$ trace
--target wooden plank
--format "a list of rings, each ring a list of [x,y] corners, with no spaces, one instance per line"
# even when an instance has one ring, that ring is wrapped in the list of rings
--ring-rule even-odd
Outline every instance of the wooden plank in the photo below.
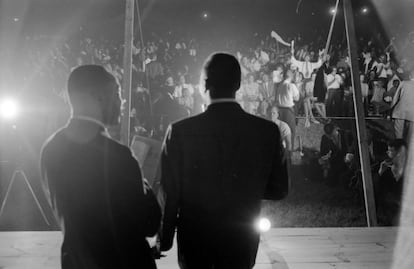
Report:
[[[291,229],[286,228],[282,229],[274,229],[262,236],[256,261],[255,269],[271,269],[275,268],[302,269],[348,268],[350,269],[369,268],[376,269],[389,268],[393,258],[393,243],[396,237],[397,228],[375,228],[371,229],[365,228],[297,228]],[[43,268],[59,268],[60,258],[60,248],[62,237],[61,232],[0,232],[0,268],[4,269]],[[178,269],[175,245],[172,250],[166,253],[167,256],[157,261],[158,269]]]
[[[369,227],[371,228],[363,227],[348,227],[344,228],[332,227],[327,228],[275,228],[266,233],[266,237],[269,237],[269,235],[287,236],[294,235],[302,236],[311,235],[316,235],[339,234],[350,234],[354,235],[359,234],[374,234],[376,233],[381,234],[398,233],[398,227]]]

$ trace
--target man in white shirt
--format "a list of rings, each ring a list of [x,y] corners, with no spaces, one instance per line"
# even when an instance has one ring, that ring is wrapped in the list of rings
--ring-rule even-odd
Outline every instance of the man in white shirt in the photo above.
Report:
[[[268,114],[268,108],[274,103],[275,97],[274,85],[272,81],[270,79],[268,74],[263,74],[262,79],[263,80],[259,87],[259,91],[260,105],[260,112],[263,116],[267,116]]]
[[[388,82],[388,71],[390,67],[390,55],[388,51],[386,55],[381,55],[379,58],[379,62],[377,65],[377,75],[380,81],[382,81],[384,87],[387,86]]]
[[[283,80],[283,66],[279,64],[276,68],[272,73],[272,79],[274,84],[277,84],[282,82]]]
[[[282,143],[285,149],[289,151],[293,150],[292,149],[291,136],[291,132],[290,128],[286,122],[280,120],[279,117],[279,110],[277,106],[273,106],[271,110],[271,119],[279,128],[281,135]]]
[[[175,98],[179,98],[182,97],[183,93],[182,95],[183,88],[187,88],[189,91],[189,92],[191,96],[194,92],[194,89],[192,85],[186,83],[186,80],[184,75],[181,75],[179,78],[179,83],[175,88],[174,92],[174,96]]]
[[[298,101],[300,97],[300,94],[298,89],[294,83],[292,83],[293,77],[293,72],[290,70],[286,70],[286,80],[277,87],[275,96],[276,104],[279,109],[279,119],[287,123],[291,130],[291,134],[292,148],[293,150],[294,144],[295,133],[296,123],[296,117],[294,107],[294,101]]]
[[[406,140],[411,136],[412,130],[412,123],[414,120],[414,69],[412,69],[410,73],[410,79],[403,81],[401,85],[397,91],[393,100],[392,106],[393,110],[392,117],[394,120],[394,125],[396,136],[396,138],[405,138]]]
[[[249,74],[248,77],[248,81],[246,85],[244,85],[244,100],[246,107],[247,112],[254,115],[257,114],[257,110],[259,106],[259,84],[256,82],[253,74]]]
[[[364,74],[366,75],[366,79],[367,78],[369,77],[367,76],[371,70],[379,69],[378,68],[378,63],[372,58],[371,53],[372,52],[368,52],[366,53],[362,53],[363,55],[364,60],[363,67]]]
[[[340,116],[342,112],[343,104],[343,92],[341,89],[341,85],[343,84],[343,80],[341,76],[337,73],[337,69],[336,67],[332,67],[332,69],[331,73],[327,75],[326,79],[327,89],[326,111],[328,117],[333,117]]]
[[[306,54],[304,58],[305,61],[299,61],[295,58],[294,53],[294,47],[292,46],[291,64],[297,68],[299,72],[300,72],[304,75],[304,79],[306,80],[310,79],[312,74],[314,70],[319,69],[322,65],[323,64],[322,55],[323,51],[319,51],[319,58],[317,62],[310,62],[310,55]]]

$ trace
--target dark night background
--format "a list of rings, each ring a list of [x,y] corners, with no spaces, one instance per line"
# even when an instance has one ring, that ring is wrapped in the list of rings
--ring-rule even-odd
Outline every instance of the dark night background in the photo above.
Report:
[[[311,38],[315,32],[328,33],[330,17],[329,10],[335,4],[336,0],[302,0],[297,13],[298,0],[280,0],[276,1],[262,0],[170,0],[166,1],[152,0],[139,0],[142,17],[144,33],[147,37],[153,32],[166,32],[171,31],[190,34],[200,38],[213,38],[218,41],[225,37],[232,37],[241,38],[252,32],[267,32],[271,30],[276,30],[281,34],[288,36],[295,33],[300,33],[306,38]],[[85,34],[94,35],[110,35],[122,38],[123,32],[123,18],[125,1],[103,0],[1,0],[1,29],[3,33],[18,29],[26,33],[53,34],[66,36],[77,32],[81,27]],[[398,0],[394,1],[378,0],[371,1],[359,0],[353,1],[357,29],[359,34],[367,36],[377,33],[382,27],[396,29],[403,32],[412,31],[413,22],[407,20],[410,12],[414,7],[414,2],[409,0]],[[336,28],[336,34],[342,34],[343,28],[340,22],[343,21],[340,11]],[[364,6],[370,9],[369,14],[362,15],[359,9]],[[209,17],[204,20],[201,15],[206,11]],[[19,18],[18,22],[14,22],[13,18]]]

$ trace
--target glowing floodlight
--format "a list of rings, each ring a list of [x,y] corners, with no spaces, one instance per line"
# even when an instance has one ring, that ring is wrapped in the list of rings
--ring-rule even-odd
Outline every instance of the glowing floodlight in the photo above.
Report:
[[[0,101],[0,117],[5,119],[8,120],[12,119],[16,117],[18,113],[18,106],[16,101],[10,98],[7,98]]]
[[[337,10],[336,8],[332,7],[329,12],[331,12],[329,13],[333,15],[336,14]]]
[[[210,13],[207,11],[203,11],[201,15],[202,20],[206,21],[210,19]]]
[[[367,14],[369,10],[368,9],[367,7],[363,7],[365,8],[361,8],[363,9],[361,10],[363,14]]]
[[[267,232],[269,231],[271,227],[271,223],[269,219],[265,218],[261,218],[257,221],[256,226],[257,230],[262,233]]]

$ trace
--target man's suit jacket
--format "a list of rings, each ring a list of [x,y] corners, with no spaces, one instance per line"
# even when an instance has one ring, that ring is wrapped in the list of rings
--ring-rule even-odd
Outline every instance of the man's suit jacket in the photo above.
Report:
[[[398,119],[407,120],[413,122],[414,120],[414,79],[408,80],[403,81],[401,87],[397,91],[395,95],[395,100],[393,103],[394,107],[392,115],[393,118]]]
[[[77,119],[72,119],[67,125],[52,136],[44,145],[41,156],[41,171],[46,193],[62,229],[64,236],[61,252],[62,269],[101,268],[156,268],[155,263],[151,256],[151,251],[145,237],[154,235],[159,227],[161,216],[160,208],[151,189],[142,178],[139,165],[129,149],[108,137],[103,127],[93,121]]]
[[[176,226],[178,229],[178,253],[182,253],[195,251],[194,247],[185,247],[187,239],[194,238],[200,247],[210,246],[230,253],[234,248],[243,248],[248,257],[240,257],[254,263],[259,237],[254,227],[255,220],[259,217],[262,199],[278,200],[286,196],[289,185],[287,167],[279,130],[274,123],[254,116],[243,111],[239,104],[232,102],[211,104],[204,113],[172,124],[166,135],[161,158],[161,184],[165,194],[165,208],[162,232],[161,247],[164,251],[171,247]]]

